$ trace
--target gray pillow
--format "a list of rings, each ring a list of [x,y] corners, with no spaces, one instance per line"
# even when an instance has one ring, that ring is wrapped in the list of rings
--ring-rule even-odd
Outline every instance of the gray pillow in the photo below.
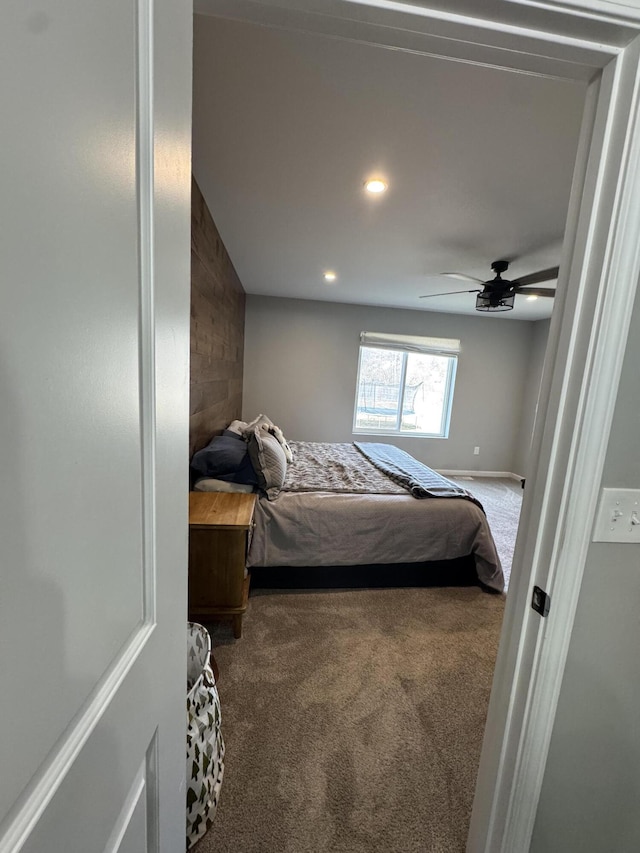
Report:
[[[275,499],[284,483],[287,467],[286,457],[283,449],[276,437],[260,427],[256,427],[248,436],[249,457],[258,479],[258,484],[265,492],[269,500]]]

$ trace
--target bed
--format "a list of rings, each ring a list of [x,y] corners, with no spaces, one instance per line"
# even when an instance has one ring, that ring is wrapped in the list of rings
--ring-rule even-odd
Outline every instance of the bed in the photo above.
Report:
[[[478,580],[491,590],[502,591],[504,583],[500,562],[484,511],[471,495],[433,472],[429,472],[430,494],[415,495],[377,467],[360,450],[366,445],[292,442],[293,462],[288,466],[283,487],[270,499],[260,496],[254,518],[255,524],[248,556],[247,567],[347,566],[381,564],[414,564],[473,556]]]
[[[276,437],[272,423],[262,416],[265,421],[242,426],[233,438],[245,441],[259,492],[247,562],[248,569],[276,567],[340,567],[435,563],[472,557],[477,579],[488,589],[502,592],[504,584],[502,570],[488,522],[480,503],[469,493],[392,445],[369,442],[340,443],[286,442],[280,430]],[[240,478],[240,483],[223,483],[200,476],[195,485],[196,489],[222,488],[251,489],[244,471],[228,476]],[[227,444],[236,453],[242,452],[226,430]]]

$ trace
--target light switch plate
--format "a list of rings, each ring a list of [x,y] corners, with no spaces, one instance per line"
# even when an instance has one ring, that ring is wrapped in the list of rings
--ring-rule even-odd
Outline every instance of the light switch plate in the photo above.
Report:
[[[603,488],[593,530],[593,541],[602,542],[640,543],[640,489],[623,489]]]

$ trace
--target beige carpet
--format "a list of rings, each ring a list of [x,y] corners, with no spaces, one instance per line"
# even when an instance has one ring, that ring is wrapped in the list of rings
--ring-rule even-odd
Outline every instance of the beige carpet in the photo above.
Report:
[[[421,588],[259,593],[251,597],[242,639],[234,642],[227,625],[212,627],[227,750],[225,776],[215,825],[195,849],[199,853],[459,853],[464,849],[505,598],[471,588]]]
[[[505,577],[505,590],[509,584],[515,543],[524,492],[519,481],[508,478],[468,477],[448,477],[476,496],[483,506],[490,525]]]

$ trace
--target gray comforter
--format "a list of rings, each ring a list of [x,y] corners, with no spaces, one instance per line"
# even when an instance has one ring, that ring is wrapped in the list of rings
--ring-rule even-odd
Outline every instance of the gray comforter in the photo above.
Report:
[[[444,500],[436,498],[417,500],[402,486],[381,472],[353,445],[295,442],[292,446],[294,461],[289,467],[283,488],[275,500],[259,499],[254,519],[255,525],[248,556],[248,566],[327,566],[422,562],[450,559],[473,554],[479,579],[489,587],[502,591],[504,582],[500,563],[484,512],[466,493]]]
[[[378,469],[360,452],[354,443],[332,443],[290,442],[294,460],[288,467],[282,492],[312,492],[316,491],[357,494],[406,494],[407,489],[394,481]]]

